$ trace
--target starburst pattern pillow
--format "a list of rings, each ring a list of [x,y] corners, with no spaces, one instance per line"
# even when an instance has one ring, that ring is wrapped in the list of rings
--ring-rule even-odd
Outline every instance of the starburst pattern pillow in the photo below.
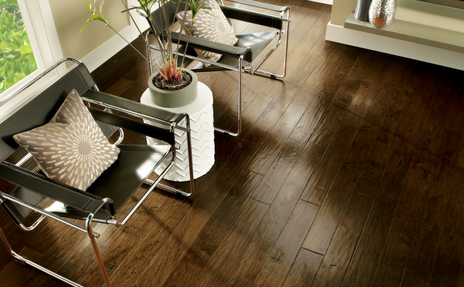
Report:
[[[179,12],[176,16],[179,21],[184,27],[188,34],[200,38],[228,45],[235,45],[238,40],[234,33],[233,27],[229,23],[227,19],[224,15],[218,4],[215,0],[203,0],[203,6],[208,8],[204,8],[199,11],[194,21],[192,21],[192,12],[188,10],[184,23],[183,21],[185,12]],[[218,61],[222,55],[216,53],[195,49],[199,57],[213,61]]]
[[[120,150],[110,144],[75,90],[73,90],[64,102],[51,121],[47,124],[26,132],[12,136],[20,145],[31,153],[45,175],[50,178],[84,191],[110,166],[116,161]]]

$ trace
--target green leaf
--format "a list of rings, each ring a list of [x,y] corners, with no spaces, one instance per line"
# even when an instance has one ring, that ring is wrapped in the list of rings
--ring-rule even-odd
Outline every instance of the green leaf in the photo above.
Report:
[[[32,49],[31,45],[23,45],[25,46],[21,46],[19,49],[21,55],[24,55],[32,53]]]
[[[83,2],[88,9],[92,14],[88,19],[84,25],[81,29],[79,33],[82,33],[83,29],[93,20],[101,21],[102,22],[106,25],[108,25],[108,21],[102,16],[104,15],[98,15],[97,11],[96,13],[85,1]]]

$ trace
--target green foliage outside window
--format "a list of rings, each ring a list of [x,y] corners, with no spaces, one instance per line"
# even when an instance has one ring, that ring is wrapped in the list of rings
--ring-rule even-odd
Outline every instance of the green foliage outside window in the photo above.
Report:
[[[0,0],[0,86],[0,94],[38,68],[32,51],[32,50],[16,0]]]

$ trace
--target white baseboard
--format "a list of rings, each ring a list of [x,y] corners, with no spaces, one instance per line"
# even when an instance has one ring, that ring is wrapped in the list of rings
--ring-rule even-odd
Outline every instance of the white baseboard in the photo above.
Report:
[[[346,28],[338,25],[334,25],[329,22],[327,26],[326,35],[326,40],[339,43],[358,47],[399,56],[435,64],[460,70],[464,70],[464,54],[457,52],[430,46],[383,36]]]
[[[311,2],[315,2],[324,4],[331,5],[333,4],[333,0],[308,0]]]
[[[85,56],[80,60],[86,65],[90,72],[94,71],[98,67],[108,60],[118,52],[128,45],[128,43],[122,39],[119,35],[115,34],[114,36]],[[136,39],[139,35],[137,30],[133,24],[120,31],[120,33],[127,41],[131,42]]]

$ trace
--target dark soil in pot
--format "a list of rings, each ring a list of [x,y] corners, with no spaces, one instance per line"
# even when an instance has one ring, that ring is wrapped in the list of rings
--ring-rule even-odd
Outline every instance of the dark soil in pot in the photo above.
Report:
[[[156,75],[153,79],[153,82],[154,86],[160,89],[172,91],[177,90],[184,88],[189,85],[192,81],[192,79],[191,75],[184,71],[182,71],[182,75],[183,76],[178,79],[173,79],[167,82],[161,74]]]

